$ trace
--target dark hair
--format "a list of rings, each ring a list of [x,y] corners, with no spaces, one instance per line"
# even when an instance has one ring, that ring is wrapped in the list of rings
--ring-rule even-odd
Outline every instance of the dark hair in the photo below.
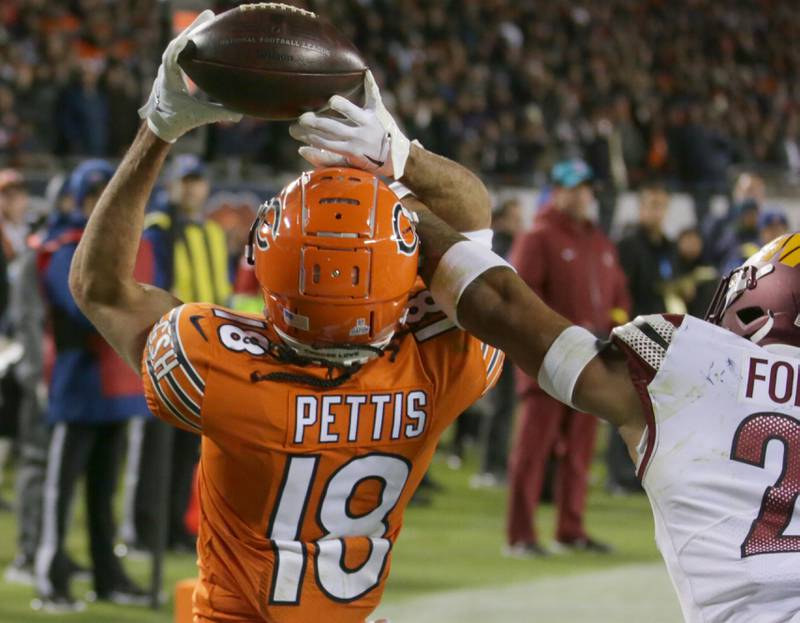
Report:
[[[676,241],[682,238],[687,235],[694,234],[702,239],[702,237],[699,228],[695,226],[688,226],[680,231],[676,237]]]
[[[521,204],[519,198],[514,197],[504,200],[492,213],[492,223],[494,224],[499,220],[506,217],[512,206]]]
[[[655,192],[668,193],[669,191],[663,180],[657,177],[645,178],[639,185],[638,192],[640,195],[646,192]]]

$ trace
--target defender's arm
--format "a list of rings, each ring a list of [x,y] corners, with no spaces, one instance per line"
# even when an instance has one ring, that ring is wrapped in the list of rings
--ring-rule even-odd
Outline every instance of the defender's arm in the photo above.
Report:
[[[483,183],[477,176],[460,164],[425,149],[421,146],[412,143],[401,182],[409,188],[432,212],[457,231],[466,232],[489,228],[491,224],[491,202],[488,191]]]
[[[527,374],[542,381],[542,368],[547,357],[546,374],[558,376],[557,362],[587,356],[586,349],[592,347],[571,323],[548,307],[510,268],[499,265],[500,260],[495,265],[480,273],[451,304],[457,304],[455,314],[460,325],[483,341],[503,350]],[[635,447],[646,427],[641,403],[628,373],[625,361],[611,349],[597,349],[589,354],[589,363],[583,368],[574,384],[572,395],[558,398],[607,420],[619,428],[630,447]],[[441,260],[452,247],[465,239],[413,197],[404,199],[404,204],[419,215],[418,231],[423,257],[422,274],[428,284],[433,286],[447,276],[439,269]],[[466,274],[468,266],[460,265],[454,269]],[[554,385],[563,385],[564,379],[556,379]],[[569,339],[569,335],[578,335],[580,340]],[[455,267],[441,266],[443,270],[451,270]],[[562,365],[560,374],[566,372]]]

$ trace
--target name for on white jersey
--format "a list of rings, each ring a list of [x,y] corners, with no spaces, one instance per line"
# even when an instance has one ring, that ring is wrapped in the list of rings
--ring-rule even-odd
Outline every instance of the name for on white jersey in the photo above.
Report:
[[[430,399],[425,391],[415,389],[381,393],[363,394],[335,394],[311,395],[297,394],[294,398],[294,426],[290,433],[289,442],[296,445],[308,444],[379,443],[413,439],[423,434],[429,421],[428,408]]]
[[[762,404],[766,403],[781,406],[791,406],[800,407],[800,360],[785,359],[767,356],[757,357],[750,355],[745,358],[744,373],[744,381],[740,386],[740,400]]]

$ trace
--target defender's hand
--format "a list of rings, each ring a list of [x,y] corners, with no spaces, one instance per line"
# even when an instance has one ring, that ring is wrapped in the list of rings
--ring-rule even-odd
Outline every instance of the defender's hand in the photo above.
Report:
[[[194,31],[215,17],[213,11],[205,10],[188,27],[169,43],[162,56],[162,60],[147,103],[138,111],[140,118],[145,119],[151,131],[164,141],[171,143],[185,133],[201,125],[221,121],[237,122],[242,118],[241,114],[233,112],[218,104],[200,101],[189,93],[186,79],[177,62],[178,56],[186,45]]]
[[[371,72],[367,71],[365,77],[365,105],[362,109],[340,95],[334,95],[329,101],[329,107],[345,118],[333,118],[314,113],[305,113],[290,128],[290,134],[296,139],[309,145],[299,148],[300,155],[315,166],[351,166],[398,179],[403,175],[410,148],[410,141],[401,131],[383,104],[380,92]]]

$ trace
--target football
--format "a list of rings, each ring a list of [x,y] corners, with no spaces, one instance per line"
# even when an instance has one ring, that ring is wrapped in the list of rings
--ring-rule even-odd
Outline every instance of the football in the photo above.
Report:
[[[330,23],[310,11],[279,3],[259,3],[242,5],[219,15],[194,33],[178,59],[181,69],[209,96],[234,111],[271,120],[295,119],[305,111],[320,109],[334,93],[350,97],[362,87],[366,64],[353,44]]]

